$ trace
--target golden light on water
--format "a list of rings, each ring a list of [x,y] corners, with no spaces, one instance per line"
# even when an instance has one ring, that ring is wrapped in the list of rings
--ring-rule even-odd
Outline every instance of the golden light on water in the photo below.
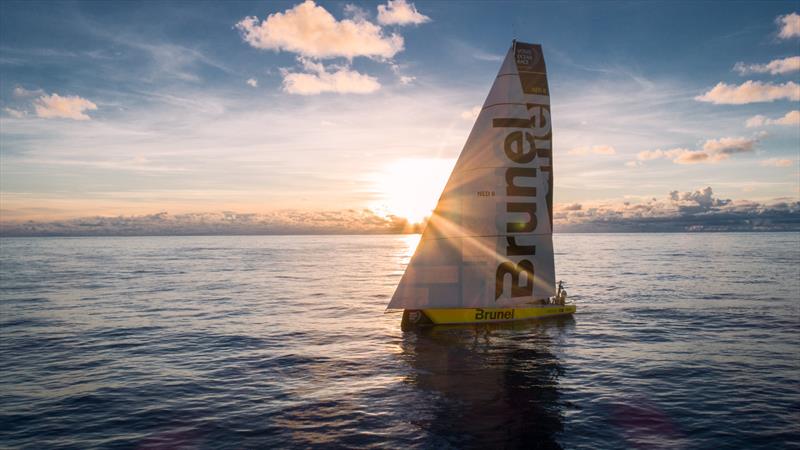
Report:
[[[417,159],[404,159],[393,162],[376,175],[373,181],[379,200],[373,205],[373,209],[386,216],[396,216],[404,218],[413,224],[422,223],[432,212],[452,170],[455,161],[451,159],[432,158],[428,159],[419,158]]]
[[[411,234],[401,237],[406,246],[405,256],[410,259],[410,258],[414,253],[420,240],[421,236],[420,234]]]

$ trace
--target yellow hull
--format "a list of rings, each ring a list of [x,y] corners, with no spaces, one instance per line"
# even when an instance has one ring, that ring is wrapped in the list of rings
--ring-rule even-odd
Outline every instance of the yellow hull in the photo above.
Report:
[[[573,304],[565,305],[547,305],[525,308],[482,308],[438,309],[412,310],[404,310],[401,326],[403,330],[411,329],[420,326],[426,326],[450,324],[496,323],[527,320],[574,314],[577,306]]]

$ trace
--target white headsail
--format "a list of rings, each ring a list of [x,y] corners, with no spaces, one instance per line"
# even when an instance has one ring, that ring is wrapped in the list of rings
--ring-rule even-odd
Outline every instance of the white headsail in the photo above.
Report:
[[[552,238],[552,140],[549,93],[544,60],[540,45],[515,42],[508,53],[414,254],[389,304],[388,309],[478,308],[515,306],[555,295],[555,277]]]

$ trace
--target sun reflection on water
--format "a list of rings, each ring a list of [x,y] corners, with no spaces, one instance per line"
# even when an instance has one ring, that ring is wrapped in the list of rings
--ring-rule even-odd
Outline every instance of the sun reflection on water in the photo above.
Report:
[[[410,234],[402,236],[402,240],[405,245],[405,256],[410,259],[410,258],[414,253],[421,238],[421,234]]]

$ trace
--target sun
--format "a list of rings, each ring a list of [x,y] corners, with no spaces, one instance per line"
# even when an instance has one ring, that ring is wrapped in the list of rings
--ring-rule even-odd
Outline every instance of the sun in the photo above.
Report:
[[[373,205],[373,209],[386,216],[396,216],[404,218],[412,224],[421,224],[431,214],[435,206],[451,172],[455,161],[451,159],[430,158],[432,159],[405,159],[394,161],[375,174],[374,186],[378,199]]]

